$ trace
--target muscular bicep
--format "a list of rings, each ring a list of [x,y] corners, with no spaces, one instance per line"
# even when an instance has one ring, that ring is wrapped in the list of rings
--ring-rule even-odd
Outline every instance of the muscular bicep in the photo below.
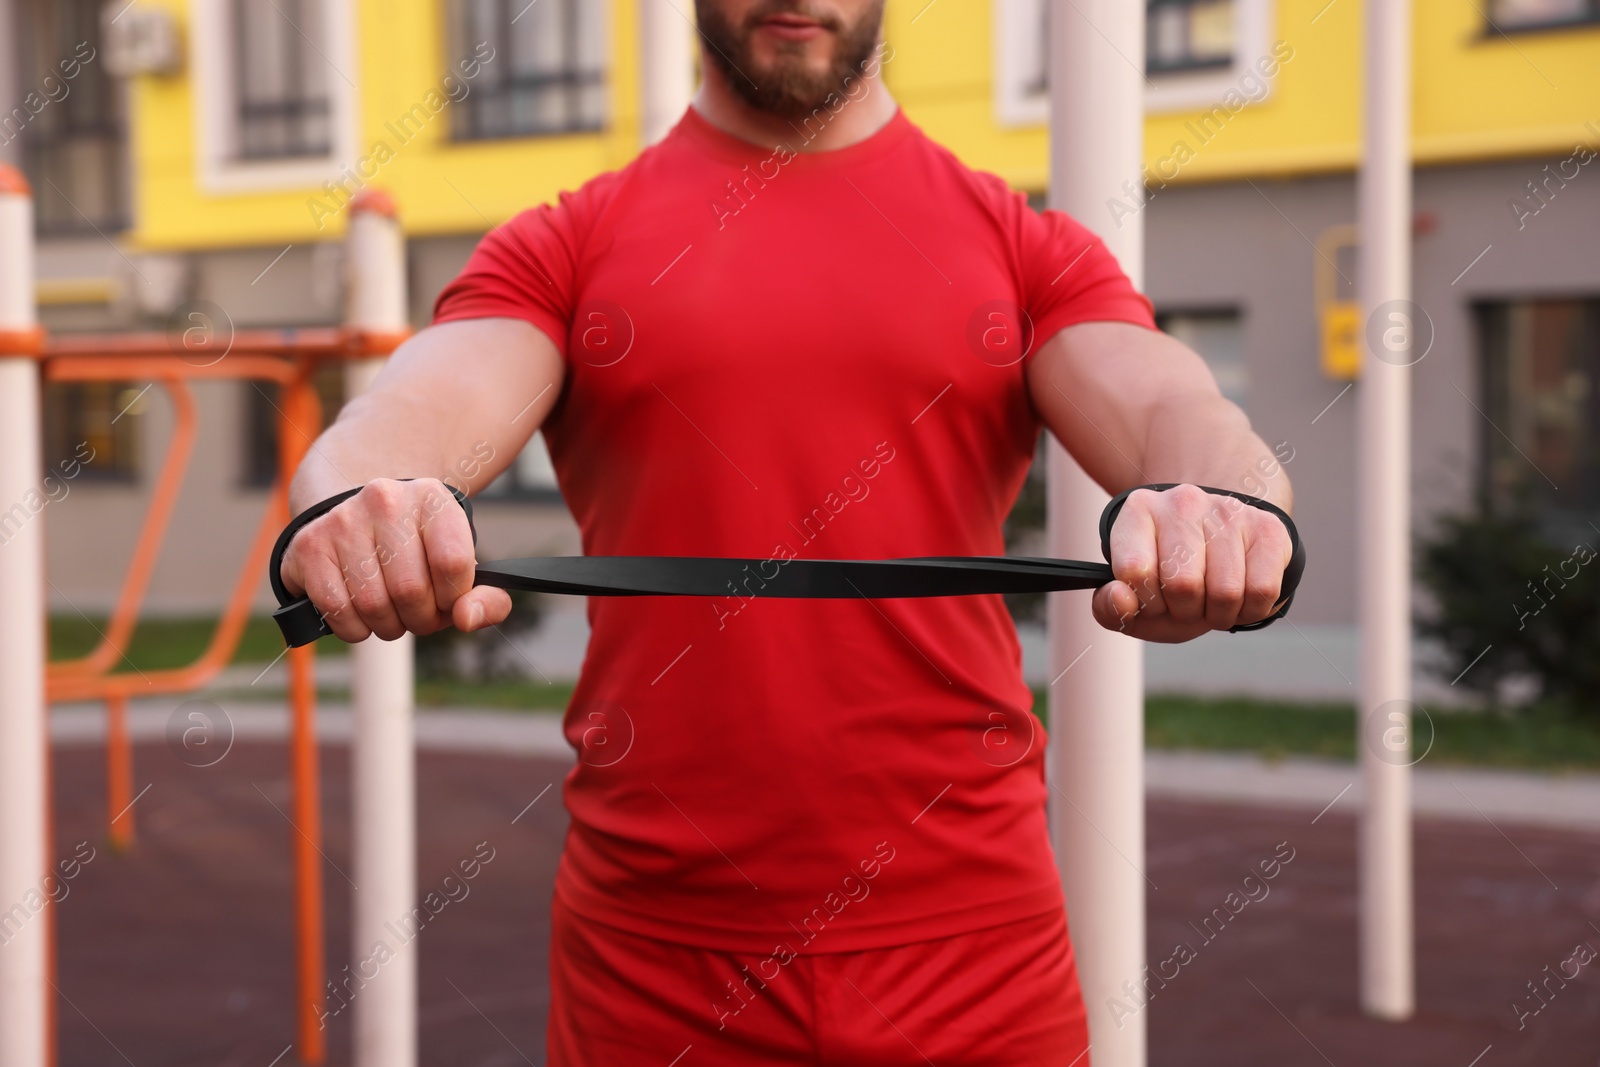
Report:
[[[529,441],[561,393],[564,360],[548,335],[527,321],[510,318],[480,318],[435,324],[420,331],[395,350],[365,393],[354,401],[383,414],[386,421],[409,422],[411,431],[437,442],[440,463],[469,491],[476,492],[505,470]]]
[[[1153,469],[1148,453],[1154,434],[1153,420],[1187,406],[1210,417],[1220,404],[1228,406],[1204,360],[1186,345],[1161,332],[1125,322],[1087,322],[1058,330],[1032,357],[1025,370],[1030,397],[1043,422],[1093,479],[1111,492],[1162,479]]]

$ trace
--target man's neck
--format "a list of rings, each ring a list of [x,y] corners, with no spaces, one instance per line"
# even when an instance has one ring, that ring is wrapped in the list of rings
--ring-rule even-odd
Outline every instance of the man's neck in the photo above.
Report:
[[[829,107],[822,107],[811,114],[790,120],[752,107],[730,89],[719,67],[702,59],[704,78],[691,104],[706,121],[730,135],[763,146],[786,145],[796,152],[824,152],[843,148],[869,138],[893,118],[898,106],[878,74],[853,80],[846,95],[842,91]]]

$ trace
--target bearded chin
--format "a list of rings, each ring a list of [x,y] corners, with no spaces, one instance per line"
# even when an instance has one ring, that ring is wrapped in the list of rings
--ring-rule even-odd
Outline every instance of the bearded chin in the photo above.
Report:
[[[859,78],[875,48],[881,30],[882,0],[866,12],[855,24],[837,33],[833,58],[825,72],[814,72],[806,68],[802,47],[782,47],[769,68],[756,67],[749,41],[754,27],[738,29],[725,21],[713,2],[697,1],[697,17],[700,30],[712,47],[706,52],[734,93],[753,109],[782,118],[793,119],[808,115],[822,107],[832,94],[844,95],[846,78]]]

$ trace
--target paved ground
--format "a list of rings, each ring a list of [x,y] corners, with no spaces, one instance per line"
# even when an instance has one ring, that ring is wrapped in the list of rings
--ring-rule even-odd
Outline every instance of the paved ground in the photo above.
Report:
[[[1309,787],[1300,803],[1243,804],[1153,797],[1149,808],[1150,960],[1158,965],[1184,943],[1191,955],[1142,1010],[1149,1012],[1152,1064],[1245,1067],[1286,1064],[1595,1067],[1600,1061],[1600,960],[1585,967],[1518,1031],[1512,1002],[1534,1007],[1525,984],[1560,966],[1582,940],[1600,948],[1600,832],[1480,818],[1420,820],[1417,831],[1420,1011],[1409,1024],[1366,1020],[1355,1006],[1354,822],[1348,796],[1321,815]],[[288,855],[286,754],[281,743],[242,733],[226,760],[211,769],[185,766],[160,742],[138,745],[140,842],[134,853],[114,856],[102,844],[101,752],[93,744],[61,744],[55,756],[56,847],[62,857],[87,840],[97,849],[59,910],[61,1067],[269,1067],[292,1040]],[[486,755],[428,748],[419,759],[419,885],[432,884],[484,839],[497,850],[466,898],[447,906],[421,940],[422,1063],[479,1067],[543,1062],[548,900],[565,818],[553,791],[511,822],[563,770],[567,761],[536,754]],[[349,963],[343,869],[348,869],[347,749],[334,743],[323,748],[330,971]],[[1263,899],[1246,906],[1217,934],[1203,923],[1257,862],[1289,848],[1294,854]],[[348,1063],[349,1012],[331,1021],[332,1064]]]
[[[1362,799],[1363,785],[1353,764],[1314,758],[1263,759],[1255,755],[1208,752],[1150,751],[1144,760],[1147,791],[1151,796],[1333,811],[1357,811]],[[1418,815],[1600,831],[1600,773],[1548,774],[1453,768],[1423,761],[1413,771],[1413,809]],[[417,745],[430,750],[484,752],[569,759],[571,754],[555,712],[527,714],[469,709],[428,709],[415,715]],[[289,717],[283,704],[234,701],[190,703],[169,697],[130,701],[129,730],[135,741],[164,739],[170,729],[188,726],[187,708],[196,707],[209,716],[219,736],[262,742],[284,738]],[[51,713],[52,737],[57,744],[103,744],[106,714],[102,703],[57,705]],[[352,720],[348,704],[329,702],[318,706],[319,735],[326,741],[347,742]]]

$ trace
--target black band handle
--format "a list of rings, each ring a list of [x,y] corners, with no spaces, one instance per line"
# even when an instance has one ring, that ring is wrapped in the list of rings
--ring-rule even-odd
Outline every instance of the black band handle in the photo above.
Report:
[[[297,598],[286,588],[280,573],[282,558],[292,538],[306,525],[330,511],[339,504],[360,492],[364,486],[356,486],[312,505],[291,520],[280,534],[273,548],[268,567],[269,581],[280,606],[272,615],[290,648],[307,644],[334,632],[306,594]],[[466,514],[474,545],[477,541],[470,499],[463,491],[444,482]],[[410,481],[414,478],[400,478],[396,481]]]
[[[1280,590],[1281,604],[1275,612],[1264,619],[1230,628],[1229,633],[1243,632],[1260,629],[1286,615],[1302,577],[1306,564],[1306,553],[1295,524],[1290,516],[1280,508],[1265,499],[1237,491],[1204,486],[1195,486],[1210,494],[1234,498],[1248,505],[1275,515],[1285,526],[1290,537],[1292,550],[1290,562],[1285,569]],[[1102,554],[1111,563],[1110,536],[1112,527],[1128,497],[1134,492],[1144,489],[1160,492],[1172,489],[1183,483],[1157,483],[1133,487],[1115,496],[1103,510],[1099,525]]]

